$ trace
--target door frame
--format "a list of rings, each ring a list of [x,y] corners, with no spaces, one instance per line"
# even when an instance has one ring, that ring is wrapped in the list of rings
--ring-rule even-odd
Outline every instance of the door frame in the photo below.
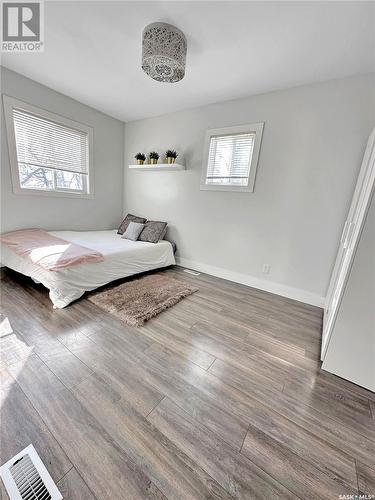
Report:
[[[337,255],[326,298],[324,311],[321,352],[321,360],[323,360],[327,351],[333,329],[356,251],[368,210],[374,189],[375,181],[375,127],[369,137],[360,170],[354,193],[348,215],[344,225]]]

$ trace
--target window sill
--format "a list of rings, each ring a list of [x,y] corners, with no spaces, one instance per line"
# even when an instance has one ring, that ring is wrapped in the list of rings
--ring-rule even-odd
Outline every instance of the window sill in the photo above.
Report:
[[[17,195],[23,195],[27,196],[30,195],[34,196],[53,197],[61,197],[81,199],[94,199],[94,193],[77,193],[61,191],[47,191],[35,189],[25,189],[14,187],[12,192]]]
[[[200,190],[213,191],[222,191],[241,192],[252,192],[254,191],[253,186],[229,186],[213,185],[201,184],[200,186]]]

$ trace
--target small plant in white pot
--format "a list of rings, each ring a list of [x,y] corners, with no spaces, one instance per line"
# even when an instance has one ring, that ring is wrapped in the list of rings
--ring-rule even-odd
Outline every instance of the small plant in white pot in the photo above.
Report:
[[[135,156],[136,161],[137,159],[137,164],[139,165],[143,165],[146,159],[146,158],[145,154],[141,153],[137,153]]]
[[[178,153],[174,150],[167,150],[165,154],[167,161],[168,164],[174,164],[176,161],[176,157],[177,159]]]
[[[158,163],[159,155],[157,152],[150,152],[149,155],[150,160],[150,164],[156,164]]]

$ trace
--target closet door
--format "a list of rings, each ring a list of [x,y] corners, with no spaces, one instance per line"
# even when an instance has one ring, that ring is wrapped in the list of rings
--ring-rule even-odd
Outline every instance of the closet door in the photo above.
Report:
[[[374,314],[375,294],[375,277],[374,254],[375,232],[375,195],[373,195],[355,254],[341,303],[337,315],[323,363],[322,369],[332,373],[375,392],[375,318]]]
[[[374,187],[375,173],[375,128],[369,138],[361,167],[350,209],[343,230],[339,248],[327,295],[324,314],[321,354],[322,361],[325,355],[334,324],[341,301],[355,252],[367,212]]]

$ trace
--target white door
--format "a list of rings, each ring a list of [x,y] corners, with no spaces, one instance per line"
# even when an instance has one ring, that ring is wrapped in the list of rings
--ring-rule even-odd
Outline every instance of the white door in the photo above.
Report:
[[[321,354],[321,358],[323,361],[330,337],[341,301],[350,269],[366,215],[374,186],[375,174],[375,128],[369,138],[348,216],[344,226],[339,248],[326,299],[324,314]]]

